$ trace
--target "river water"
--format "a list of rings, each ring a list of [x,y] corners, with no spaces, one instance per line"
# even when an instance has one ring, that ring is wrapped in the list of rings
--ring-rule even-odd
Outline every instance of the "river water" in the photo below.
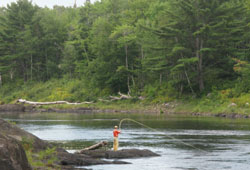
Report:
[[[96,170],[155,170],[246,170],[250,169],[250,120],[246,119],[235,119],[196,117],[152,115],[126,114],[87,114],[83,115],[75,114],[59,114],[43,113],[41,114],[33,114],[1,115],[2,118],[15,122],[20,127],[26,130],[42,139],[55,143],[65,148],[70,152],[86,147],[98,142],[105,140],[110,142],[108,147],[112,148],[112,134],[113,126],[118,124],[124,118],[131,118],[155,129],[155,131],[141,126],[132,122],[124,121],[122,125],[122,133],[119,137],[120,143],[120,149],[129,148],[149,149],[161,155],[160,157],[133,159],[125,159],[123,160],[133,163],[128,165],[102,165],[87,167]]]

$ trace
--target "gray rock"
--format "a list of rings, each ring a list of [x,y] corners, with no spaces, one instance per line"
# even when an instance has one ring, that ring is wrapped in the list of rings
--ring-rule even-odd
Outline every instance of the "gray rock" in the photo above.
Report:
[[[36,151],[43,150],[50,146],[48,143],[29,133],[21,129],[15,125],[12,124],[8,122],[3,120],[4,119],[0,119],[0,132],[5,135],[17,139],[15,140],[21,141],[25,139],[32,141],[33,145],[33,149]]]
[[[0,135],[0,166],[1,170],[32,170],[31,166],[29,164],[24,150],[21,144],[15,139],[2,134],[1,132]]]
[[[100,158],[113,159],[117,159],[134,158],[148,157],[161,156],[149,150],[130,149],[124,149],[122,150],[114,151],[108,150],[110,151],[100,150],[91,150],[83,151],[82,153],[85,155],[87,155],[93,158]]]
[[[57,155],[60,161],[60,164],[65,166],[66,165],[86,166],[92,165],[109,164],[129,164],[128,162],[120,161],[107,161],[99,159],[97,159],[94,157],[89,156],[84,154],[73,154],[65,152],[58,152]]]

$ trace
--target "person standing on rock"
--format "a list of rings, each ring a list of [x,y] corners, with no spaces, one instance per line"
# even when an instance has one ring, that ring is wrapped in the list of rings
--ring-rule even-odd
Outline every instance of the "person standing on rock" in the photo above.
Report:
[[[122,133],[120,132],[122,131],[118,130],[118,126],[114,126],[113,134],[114,138],[113,146],[113,150],[116,151],[118,150],[119,143],[118,138],[119,133]]]

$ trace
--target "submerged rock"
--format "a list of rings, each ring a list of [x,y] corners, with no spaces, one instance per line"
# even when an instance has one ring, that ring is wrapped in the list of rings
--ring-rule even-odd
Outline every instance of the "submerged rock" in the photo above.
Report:
[[[0,166],[1,170],[32,170],[31,166],[29,164],[24,150],[21,144],[15,139],[2,134],[1,132],[0,135]]]

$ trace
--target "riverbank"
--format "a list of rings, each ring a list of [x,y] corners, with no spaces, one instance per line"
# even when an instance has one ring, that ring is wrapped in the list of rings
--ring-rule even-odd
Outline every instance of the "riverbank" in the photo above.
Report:
[[[132,104],[129,104],[126,102],[110,103],[106,104],[102,103],[87,104],[75,105],[55,105],[39,106],[19,104],[6,104],[0,105],[0,112],[4,113],[8,112],[9,113],[13,112],[18,113],[16,112],[23,113],[63,113],[88,114],[97,113],[95,114],[102,113],[113,113],[111,114],[119,113],[134,114],[134,113],[138,114],[161,115],[174,115],[197,116],[206,116],[230,118],[250,118],[250,112],[248,112],[248,108],[237,108],[237,106],[229,106],[223,109],[225,110],[218,113],[218,107],[217,109],[212,106],[206,106],[207,108],[211,107],[211,111],[206,111],[198,110],[197,112],[195,106],[191,107],[190,104],[180,103],[174,102],[176,103],[167,103],[159,105],[160,104],[154,105],[145,105],[136,103]]]
[[[31,82],[19,85],[13,84],[2,86],[0,90],[0,111],[42,112],[74,113],[131,113],[154,114],[184,114],[200,116],[214,116],[236,118],[248,118],[250,113],[250,94],[246,93],[238,93],[236,89],[214,90],[212,92],[198,96],[198,95],[193,96],[189,94],[184,94],[180,96],[176,94],[164,92],[170,90],[166,88],[156,88],[153,90],[146,89],[138,93],[131,94],[131,98],[127,99],[112,100],[110,97],[120,98],[120,94],[113,94],[108,91],[102,90],[96,90],[85,87],[85,84],[80,80],[76,79],[70,80],[66,79],[56,79],[45,82]],[[41,106],[23,105],[15,109],[13,106],[20,98],[36,102],[67,101],[73,103],[89,102],[89,104],[72,105],[66,104]]]

